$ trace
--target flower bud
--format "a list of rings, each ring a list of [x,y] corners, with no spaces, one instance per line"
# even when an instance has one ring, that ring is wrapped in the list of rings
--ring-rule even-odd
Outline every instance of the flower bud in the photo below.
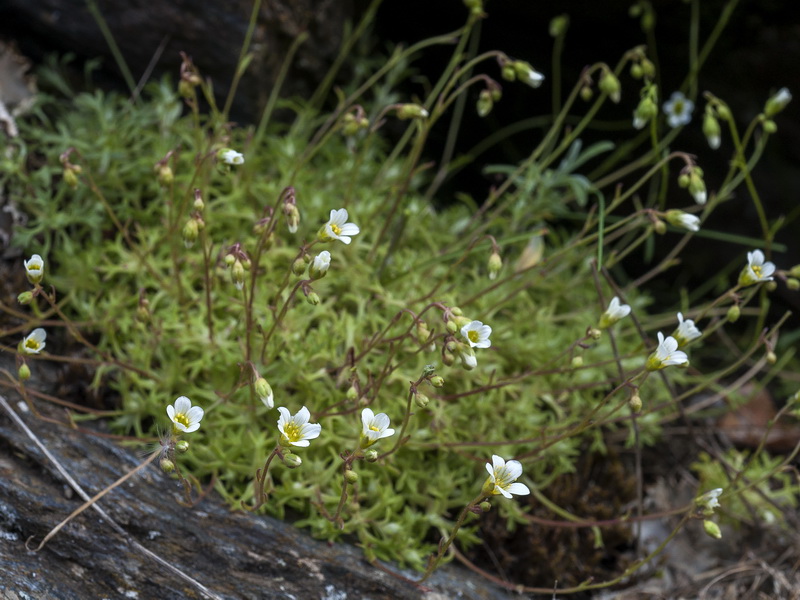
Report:
[[[610,69],[604,68],[598,84],[599,89],[604,93],[608,95],[609,97],[615,104],[620,102],[621,98],[621,85],[618,78],[616,76]]]
[[[491,91],[485,89],[480,92],[476,107],[477,112],[478,116],[483,117],[487,116],[491,111],[493,107],[494,102]]]
[[[444,378],[438,375],[437,375],[432,377],[431,376],[430,382],[434,387],[439,388],[443,387],[444,383]]]
[[[768,364],[774,365],[777,361],[777,356],[775,352],[771,350],[769,350],[766,355],[765,358]]]
[[[173,472],[175,470],[175,466],[174,462],[166,458],[160,460],[160,467],[163,472],[168,474]]]
[[[232,267],[237,258],[231,254],[226,254],[224,258],[224,260],[225,266],[229,268]]]
[[[594,328],[590,328],[588,332],[589,337],[590,337],[595,340],[599,340],[602,335],[602,331],[600,329]]]
[[[429,398],[425,395],[419,392],[414,393],[414,398],[416,405],[420,408],[425,408],[429,403]]]
[[[642,406],[642,401],[640,397],[638,389],[633,391],[633,392],[629,400],[629,406],[632,412],[637,413],[641,412]]]
[[[346,398],[350,401],[354,401],[358,399],[359,395],[357,388],[354,386],[350,386],[347,391],[346,394]]]
[[[283,462],[288,468],[293,469],[299,467],[302,463],[302,459],[297,455],[292,453],[288,453],[284,455]]]
[[[358,481],[359,477],[358,473],[353,470],[347,469],[344,475],[345,480],[350,484],[354,484]]]
[[[242,290],[244,286],[245,278],[245,268],[241,260],[236,259],[233,264],[231,271],[231,279],[237,290]]]
[[[189,448],[189,442],[185,440],[181,440],[176,443],[175,448],[177,452],[182,454],[187,452]]]
[[[741,309],[738,305],[734,305],[729,308],[726,318],[728,322],[732,323],[736,322],[739,318],[741,313]]]
[[[490,256],[488,263],[488,272],[490,280],[495,280],[498,274],[502,268],[502,260],[499,254],[495,250]]]
[[[446,330],[451,334],[455,334],[457,333],[459,328],[455,321],[451,319],[446,322]]]
[[[397,111],[397,116],[399,120],[416,119],[426,119],[429,115],[428,111],[423,107],[417,104],[403,104],[398,106]]]
[[[790,277],[786,279],[786,284],[787,288],[791,290],[796,291],[800,288],[800,280]]]
[[[772,292],[776,290],[777,288],[777,283],[774,281],[768,281],[764,286],[767,291]]]
[[[442,361],[444,365],[449,366],[447,367],[452,366],[455,362],[455,357],[453,353],[449,352],[444,352],[442,355]]]
[[[483,15],[483,0],[463,0],[464,4],[469,10],[472,15],[479,16]]]
[[[296,205],[291,203],[285,203],[283,207],[283,211],[287,221],[287,227],[290,233],[294,233],[297,231],[300,221],[300,216],[299,211]]]
[[[369,462],[376,462],[378,459],[378,452],[374,449],[369,449],[364,452],[365,459]]]
[[[721,130],[720,125],[712,110],[708,107],[705,112],[702,129],[705,136],[711,149],[719,149],[721,142]]]
[[[297,258],[292,264],[291,271],[297,276],[302,276],[305,272],[307,265],[306,261],[302,258]]]
[[[22,305],[27,305],[31,303],[33,299],[33,292],[29,291],[26,291],[19,294],[17,298],[18,303]]]
[[[648,122],[658,114],[658,108],[655,102],[649,93],[641,99],[634,112],[633,126],[637,129],[643,129]]]
[[[346,113],[342,118],[342,134],[346,137],[350,137],[356,134],[360,129],[359,121],[356,116],[352,113]]]
[[[516,78],[534,88],[540,87],[544,79],[544,75],[535,70],[530,64],[524,61],[514,61],[512,64],[516,74]]]
[[[18,377],[20,381],[25,381],[29,379],[31,375],[30,367],[24,361],[20,366],[18,370]]]
[[[70,188],[75,189],[77,188],[79,181],[77,175],[79,171],[74,167],[65,167],[62,176],[64,181]]]
[[[584,362],[584,360],[582,356],[578,355],[572,358],[571,362],[571,366],[574,368],[579,368],[583,366]]]
[[[174,174],[171,168],[167,163],[162,165],[156,165],[158,183],[163,187],[169,187],[173,182],[174,178]]]
[[[587,102],[593,97],[593,91],[591,87],[585,84],[580,91],[580,95],[581,99]]]
[[[199,233],[198,223],[194,218],[190,218],[186,223],[183,229],[182,234],[184,244],[187,249],[191,248],[194,244],[198,237]]]
[[[767,119],[762,122],[762,127],[765,132],[771,134],[775,133],[777,130],[777,124],[772,119]]]
[[[315,257],[313,262],[310,267],[309,272],[311,278],[315,280],[323,278],[327,273],[330,266],[331,258],[330,252],[326,250],[321,252]]]
[[[491,509],[491,503],[487,501],[484,501],[479,504],[479,506],[482,512],[486,513],[490,511]]]
[[[264,405],[270,409],[274,407],[274,397],[272,388],[266,379],[262,377],[258,377],[254,384],[254,390]]]
[[[721,531],[719,527],[715,522],[708,520],[704,520],[703,525],[705,533],[711,537],[717,539],[721,539],[722,535]]]
[[[783,87],[765,103],[764,114],[769,118],[781,112],[788,104],[792,99],[792,95],[786,87]]]
[[[501,69],[501,74],[502,78],[508,81],[516,81],[516,70],[511,62],[506,62]]]
[[[692,195],[697,204],[705,204],[707,197],[706,187],[703,178],[703,171],[698,167],[694,167],[689,176],[688,190]]]
[[[638,63],[633,63],[630,68],[630,74],[632,78],[636,79],[640,79],[643,77],[644,73],[642,66]]]
[[[217,159],[223,163],[229,165],[240,165],[244,163],[244,158],[242,154],[233,150],[229,148],[221,148],[217,153]]]
[[[665,223],[659,219],[656,219],[653,225],[654,230],[657,234],[661,235],[665,234],[667,229]]]
[[[316,306],[320,304],[321,300],[319,296],[316,292],[312,292],[308,294],[306,298],[308,303],[312,305],[312,306]]]

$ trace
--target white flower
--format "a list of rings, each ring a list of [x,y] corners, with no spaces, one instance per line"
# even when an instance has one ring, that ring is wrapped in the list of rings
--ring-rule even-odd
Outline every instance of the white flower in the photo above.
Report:
[[[688,124],[691,120],[692,113],[694,109],[694,103],[685,97],[683,93],[677,91],[672,93],[670,99],[663,104],[663,110],[667,117],[667,121],[670,127],[674,128],[680,126]]]
[[[31,355],[40,353],[45,348],[46,332],[43,328],[37,328],[26,337],[23,339],[18,348],[21,353]]]
[[[226,164],[231,165],[240,165],[244,163],[244,158],[242,154],[231,149],[224,149],[218,152],[219,159]]]
[[[695,499],[696,506],[703,511],[703,513],[710,517],[713,513],[715,508],[719,508],[720,504],[718,498],[723,492],[723,488],[717,488],[703,494]]]
[[[659,343],[657,348],[648,358],[645,366],[648,371],[654,371],[673,365],[684,366],[688,366],[689,362],[686,353],[678,350],[678,341],[674,338],[670,336],[665,338],[661,332],[657,332]]]
[[[489,338],[492,332],[492,328],[479,321],[475,320],[465,325],[461,329],[461,334],[466,338],[469,343],[470,347],[487,348],[491,346],[491,342]]]
[[[747,286],[762,282],[773,280],[772,274],[776,271],[776,267],[773,262],[765,261],[765,256],[761,250],[755,250],[752,252],[748,252],[748,265],[741,271],[738,282],[740,286]]]
[[[24,265],[26,270],[26,275],[30,283],[35,284],[39,283],[43,279],[44,271],[44,262],[41,256],[37,254],[33,254],[29,260],[24,261]]]
[[[677,227],[681,227],[693,232],[699,231],[700,227],[700,220],[697,216],[678,210],[669,210],[666,214],[666,218],[669,223]]]
[[[519,461],[513,460],[506,461],[501,457],[497,455],[493,455],[491,464],[487,462],[486,467],[489,474],[489,478],[483,488],[485,492],[494,495],[502,494],[505,498],[511,498],[512,494],[521,495],[531,494],[529,488],[521,483],[513,483],[522,475],[522,467]]]
[[[545,78],[544,75],[535,70],[530,64],[524,61],[515,61],[513,64],[517,77],[524,83],[534,88],[540,87]]]
[[[678,328],[673,332],[673,336],[678,343],[678,347],[682,347],[686,345],[691,341],[701,336],[702,334],[700,330],[695,326],[694,321],[690,319],[684,320],[681,312],[677,312],[677,316],[679,323]]]
[[[262,402],[271,410],[274,406],[274,397],[272,388],[265,378],[259,376],[254,385],[255,391]]]
[[[346,222],[348,218],[348,211],[344,208],[337,210],[331,210],[329,220],[318,233],[318,237],[320,241],[327,242],[334,240],[339,240],[346,244],[350,244],[351,240],[351,236],[357,235],[360,231],[359,227],[353,223]]]
[[[364,408],[361,415],[362,421],[361,447],[366,448],[372,445],[381,439],[392,436],[396,431],[389,427],[390,421],[389,417],[384,413],[374,414],[372,410],[368,408]]]
[[[280,441],[281,445],[287,446],[291,445],[301,447],[305,447],[309,446],[309,440],[319,437],[321,430],[321,425],[309,423],[310,411],[304,406],[293,416],[291,416],[289,410],[283,407],[278,408],[280,415],[278,422],[278,428],[282,435]]]
[[[330,266],[331,256],[329,251],[321,251],[314,259],[310,269],[310,275],[312,279],[319,279],[325,276]]]
[[[616,296],[611,300],[607,309],[601,316],[598,326],[601,329],[606,329],[628,315],[631,311],[631,307],[626,304],[620,304],[620,299]]]
[[[463,367],[467,370],[471,370],[477,367],[477,359],[473,349],[471,347],[464,344],[459,344],[458,346],[460,359],[461,359]]]
[[[173,428],[176,433],[180,432],[189,433],[196,431],[200,426],[200,422],[204,415],[204,410],[198,406],[192,406],[190,399],[185,396],[181,396],[176,399],[173,405],[168,405],[166,409],[169,417],[173,423]]]

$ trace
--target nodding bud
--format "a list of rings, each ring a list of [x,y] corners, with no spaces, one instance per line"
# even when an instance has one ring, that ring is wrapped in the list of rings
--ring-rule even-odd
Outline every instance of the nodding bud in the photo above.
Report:
[[[287,226],[290,233],[294,233],[297,231],[300,221],[300,214],[296,204],[286,202],[283,206],[283,212],[287,221]]]
[[[619,80],[611,70],[607,68],[603,68],[603,72],[600,78],[598,86],[601,91],[609,96],[612,102],[616,104],[620,102],[621,98],[621,85]]]
[[[429,403],[429,398],[425,395],[419,392],[415,392],[414,398],[416,405],[420,408],[425,408]]]
[[[721,128],[719,122],[714,114],[713,109],[709,106],[707,106],[704,116],[702,129],[710,148],[715,150],[719,148],[721,144]]]
[[[283,459],[284,464],[289,468],[292,469],[299,467],[302,463],[302,459],[298,455],[291,453],[287,453]]]
[[[17,298],[18,303],[22,305],[27,305],[31,303],[33,299],[33,292],[27,291],[19,294]]]
[[[18,369],[18,377],[20,381],[25,381],[29,379],[31,375],[30,367],[24,361]]]
[[[777,114],[785,108],[792,99],[792,96],[787,87],[783,87],[766,102],[764,112],[768,118]]]
[[[182,454],[187,452],[189,448],[189,442],[185,440],[181,440],[176,443],[175,448],[177,452]]]
[[[164,187],[167,187],[172,184],[174,179],[174,175],[171,167],[167,164],[156,164],[157,179],[159,184]]]
[[[728,322],[732,323],[736,322],[739,318],[741,313],[741,308],[737,305],[732,305],[728,310],[726,317]]]
[[[358,481],[359,477],[358,473],[353,470],[347,469],[344,475],[345,480],[350,484],[354,484]]]
[[[765,358],[766,360],[769,364],[774,365],[777,361],[777,356],[775,352],[771,350],[769,350],[766,355]]]
[[[402,104],[397,107],[397,116],[399,120],[416,119],[426,119],[429,115],[428,111],[423,107],[417,104]]]
[[[241,260],[237,259],[236,258],[231,269],[231,279],[237,290],[242,290],[244,286],[245,278],[245,269],[244,265]]]
[[[310,292],[307,296],[306,298],[308,303],[314,306],[319,305],[321,301],[320,297],[319,296],[316,292]]]
[[[638,389],[633,391],[633,392],[629,400],[629,405],[631,409],[634,413],[639,413],[642,408],[642,401],[640,397]]]
[[[175,470],[175,466],[174,462],[166,458],[165,458],[160,461],[160,467],[163,472],[168,474],[173,472]]]
[[[490,280],[495,280],[502,268],[502,259],[497,251],[493,251],[489,258],[488,265],[488,272]]]
[[[488,89],[485,89],[480,92],[476,107],[477,113],[479,117],[485,117],[491,112],[494,102],[492,94]]]
[[[455,357],[453,353],[449,352],[444,352],[442,355],[442,361],[444,365],[448,366],[452,366],[455,362]]]
[[[708,520],[704,520],[703,525],[705,533],[711,537],[715,539],[722,539],[722,533],[719,526],[715,522]]]
[[[198,223],[195,218],[190,218],[183,227],[182,235],[184,244],[187,249],[192,247],[197,239],[199,234],[199,228]]]
[[[484,501],[479,504],[479,506],[482,512],[486,513],[490,511],[492,507],[490,502],[486,501]]]
[[[662,235],[666,233],[667,228],[665,223],[659,219],[655,219],[653,226],[656,233],[660,235]]]
[[[78,175],[81,171],[80,167],[76,165],[65,166],[62,175],[64,181],[70,188],[75,189],[79,185]]]
[[[571,366],[574,368],[579,368],[583,366],[584,362],[584,360],[582,356],[578,355],[572,358],[571,362]]]
[[[307,266],[307,262],[302,258],[297,258],[292,264],[292,272],[297,276],[302,276],[305,272]]]
[[[443,387],[444,383],[444,381],[443,377],[437,375],[430,378],[430,382],[434,387],[439,388]]]
[[[376,462],[378,459],[378,452],[373,449],[369,449],[371,450],[366,450],[364,454],[365,458],[368,462]]]

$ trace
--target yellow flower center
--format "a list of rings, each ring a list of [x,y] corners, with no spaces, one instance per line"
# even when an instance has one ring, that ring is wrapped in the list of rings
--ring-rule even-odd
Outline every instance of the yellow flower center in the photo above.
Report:
[[[684,111],[684,102],[682,101],[677,101],[673,106],[673,113],[679,115],[683,113]]]
[[[373,425],[370,425],[369,428],[371,431],[380,432],[380,430],[377,426]]]
[[[25,343],[25,347],[30,350],[34,351],[38,351],[40,349],[40,345],[38,341],[34,339],[26,339]]]
[[[467,334],[468,339],[473,343],[477,343],[479,340],[479,334],[477,330],[469,330]]]
[[[751,268],[758,279],[762,278],[762,267],[758,265],[751,265]]]
[[[37,265],[29,265],[28,268],[28,270],[32,272],[37,273],[40,271],[40,267]]]
[[[295,442],[299,441],[301,437],[300,432],[300,427],[292,421],[284,425],[284,436],[291,442]]]
[[[178,413],[174,416],[173,420],[177,423],[179,423],[185,427],[189,428],[189,420],[186,414],[182,413]]]
[[[332,232],[336,235],[340,235],[342,230],[341,229],[338,225],[331,223],[330,226]]]

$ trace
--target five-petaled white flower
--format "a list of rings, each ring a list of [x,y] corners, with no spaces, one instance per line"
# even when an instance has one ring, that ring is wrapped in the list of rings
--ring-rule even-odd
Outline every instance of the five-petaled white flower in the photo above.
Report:
[[[601,315],[598,325],[599,329],[606,329],[628,315],[631,311],[631,307],[626,304],[621,304],[618,297],[614,296],[610,302],[608,307],[605,312]]]
[[[244,159],[243,154],[238,152],[231,149],[224,149],[218,152],[219,159],[226,164],[231,165],[240,165],[244,163]]]
[[[278,422],[278,428],[281,433],[281,438],[280,443],[284,446],[291,446],[305,447],[309,446],[309,440],[319,437],[321,430],[321,425],[308,423],[310,416],[310,412],[304,405],[294,416],[290,415],[289,410],[283,407],[278,408],[280,415]]]
[[[697,216],[678,210],[669,210],[666,214],[666,218],[669,223],[677,227],[681,227],[693,232],[699,231],[700,227],[700,220]]]
[[[772,281],[772,274],[776,271],[776,267],[773,262],[765,261],[765,256],[761,250],[756,250],[747,253],[748,265],[741,271],[738,282],[740,286],[747,286],[762,282]]]
[[[519,461],[513,460],[506,461],[501,457],[497,455],[492,455],[492,463],[487,463],[486,468],[490,476],[484,485],[483,491],[488,494],[497,495],[501,494],[507,498],[511,498],[512,494],[521,495],[531,494],[529,488],[521,483],[513,483],[522,475],[522,467]]]
[[[348,211],[344,208],[336,210],[331,210],[329,221],[319,230],[318,237],[319,241],[327,242],[335,240],[339,240],[346,244],[350,244],[351,240],[351,236],[357,235],[360,231],[359,227],[356,224],[347,222],[348,216]]]
[[[31,284],[37,284],[42,281],[44,273],[44,262],[41,256],[37,254],[33,254],[29,260],[24,261],[24,265],[26,270],[26,276]]]
[[[685,97],[683,93],[677,91],[672,93],[670,99],[663,104],[663,110],[666,115],[669,126],[673,128],[687,124],[691,121],[692,113],[694,109],[694,103]]]
[[[30,355],[34,354],[38,354],[45,348],[46,332],[43,328],[37,328],[26,337],[23,339],[18,348],[21,353]]]
[[[648,358],[645,366],[648,371],[653,371],[662,369],[672,365],[685,366],[689,364],[688,358],[685,352],[678,350],[678,341],[674,338],[670,336],[665,338],[661,332],[657,332],[659,343],[657,348]]]
[[[176,399],[173,405],[168,405],[166,409],[169,417],[173,423],[173,429],[175,433],[190,433],[196,431],[200,426],[200,422],[204,415],[204,410],[198,406],[192,406],[190,399],[185,396],[181,396]]]
[[[690,319],[684,320],[682,313],[678,311],[677,316],[679,324],[678,328],[673,332],[673,336],[678,343],[678,347],[682,347],[686,345],[691,341],[701,336],[703,334],[695,325],[694,321]]]
[[[372,445],[381,439],[392,436],[396,431],[389,427],[390,421],[389,417],[384,413],[374,414],[372,410],[368,408],[364,408],[361,415],[362,421],[362,431],[360,444],[361,448],[366,448]]]
[[[461,333],[467,340],[470,346],[470,347],[487,348],[491,346],[490,336],[492,332],[492,328],[479,321],[475,320],[465,325],[461,329]]]
[[[330,266],[331,260],[331,256],[329,251],[322,251],[314,258],[309,271],[312,279],[319,279],[325,276]]]

